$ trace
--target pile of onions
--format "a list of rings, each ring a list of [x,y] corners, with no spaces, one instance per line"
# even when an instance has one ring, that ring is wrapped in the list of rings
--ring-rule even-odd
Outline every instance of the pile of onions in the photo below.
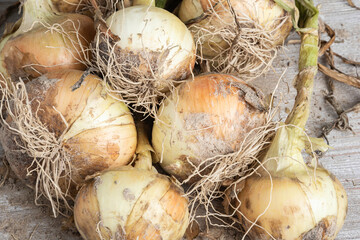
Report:
[[[51,189],[58,191],[60,186],[62,193],[66,195],[71,184],[80,185],[87,176],[103,170],[128,164],[131,160],[137,144],[136,131],[133,119],[127,106],[106,94],[104,83],[97,77],[93,75],[86,76],[81,85],[75,86],[85,72],[77,70],[54,71],[35,79],[25,85],[21,82],[11,87],[7,86],[1,89],[5,100],[3,107],[7,110],[7,118],[3,121],[5,125],[2,130],[1,142],[5,150],[8,162],[19,178],[26,181],[27,174],[35,174],[36,178],[36,188],[42,192]],[[47,193],[47,198],[56,197],[51,191]],[[22,140],[13,144],[16,138]],[[10,89],[14,89],[14,93],[10,93]],[[34,186],[35,183],[26,183]],[[20,150],[16,151],[20,146]]]
[[[88,47],[95,34],[94,23],[92,19],[86,16],[72,13],[62,14],[56,12],[50,0],[26,0],[23,7],[23,16],[19,23],[16,24],[14,31],[3,38],[0,43],[0,71],[6,79],[11,78],[16,81],[20,77],[37,77],[45,73],[56,70],[65,69],[72,69],[85,70],[86,66],[82,63],[88,57]]]
[[[153,111],[159,97],[164,97],[166,91],[173,88],[177,81],[187,78],[191,74],[195,60],[195,45],[191,34],[185,25],[173,14],[163,9],[151,6],[143,5],[138,5],[125,8],[114,13],[102,23],[99,27],[93,54],[96,66],[100,71],[113,90],[112,92],[121,95],[122,100],[132,105],[137,110],[144,106],[143,111],[148,112]]]
[[[262,95],[254,88],[234,76],[223,74],[205,74],[197,76],[192,80],[179,85],[176,89],[161,105],[154,123],[152,135],[152,143],[156,154],[160,161],[161,166],[169,173],[175,176],[180,180],[184,180],[192,174],[195,166],[197,166],[204,160],[219,155],[224,155],[230,153],[235,152],[246,136],[251,130],[264,124],[266,115]]]
[[[299,71],[295,86],[298,92],[293,109],[286,120],[279,128],[266,154],[258,171],[246,179],[242,188],[236,199],[237,214],[252,239],[309,239],[313,240],[328,239],[335,239],[344,222],[347,211],[347,198],[345,190],[336,177],[323,168],[318,166],[315,161],[307,165],[304,161],[301,150],[311,141],[313,148],[310,152],[327,146],[322,139],[307,138],[304,133],[304,128],[310,112],[310,101],[312,93],[313,81],[317,71],[318,45],[318,10],[314,7],[303,6],[301,16],[303,25],[301,27],[308,30],[301,33],[302,41],[300,49]]]
[[[179,18],[187,24],[195,39],[200,60],[205,60],[209,61],[211,69],[227,73],[235,72],[242,75],[255,77],[262,73],[261,69],[266,67],[275,55],[276,47],[282,44],[292,29],[292,22],[289,14],[272,0],[261,0],[257,1],[249,0],[223,0],[219,1],[209,0],[183,0],[179,8],[178,14]],[[288,5],[294,5],[293,1],[289,0],[283,0]]]
[[[135,239],[152,240],[156,239],[171,240],[180,240],[184,234],[189,222],[188,201],[183,195],[183,190],[178,186],[171,182],[169,178],[159,174],[151,170],[151,159],[150,146],[147,139],[143,133],[139,132],[139,144],[137,148],[138,159],[136,162],[135,167],[127,166],[112,171],[108,171],[96,177],[84,185],[79,192],[76,199],[74,210],[74,217],[77,228],[85,240],[106,239]]]

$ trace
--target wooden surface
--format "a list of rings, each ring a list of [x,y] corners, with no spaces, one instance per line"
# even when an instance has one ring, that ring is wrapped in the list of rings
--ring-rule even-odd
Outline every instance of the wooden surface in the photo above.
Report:
[[[76,240],[80,239],[79,235],[72,230],[67,228],[63,218],[53,219],[48,208],[35,206],[33,202],[33,193],[11,175],[7,180],[4,186],[0,188],[0,239],[38,240],[53,239],[67,239]],[[349,113],[349,119],[353,132],[349,131],[342,132],[335,130],[327,137],[332,148],[319,160],[322,165],[336,175],[347,191],[349,203],[348,214],[343,228],[338,235],[337,240],[360,239],[360,113]],[[337,35],[336,43],[332,44],[334,51],[356,61],[360,61],[360,11],[349,6],[346,0],[317,0],[317,4],[321,4],[321,19],[334,29]],[[267,93],[271,93],[276,85],[281,74],[286,71],[280,83],[277,95],[283,101],[281,117],[286,116],[286,108],[291,109],[296,94],[292,86],[293,79],[296,74],[299,44],[292,42],[286,45],[284,50],[280,51],[277,59],[274,64],[274,71],[270,71],[267,75],[253,82]],[[307,126],[308,133],[313,136],[319,136],[323,127],[331,124],[338,117],[330,105],[325,102],[323,92],[327,90],[325,76],[318,72],[315,84],[311,116]],[[360,90],[335,82],[335,96],[345,109],[352,106],[360,101]],[[340,69],[347,73],[357,76],[358,68],[337,62]],[[0,13],[13,1],[0,1]],[[296,33],[292,33],[288,39],[292,40],[299,39]],[[224,235],[218,239],[232,239]],[[353,0],[354,3],[360,6],[360,1]]]

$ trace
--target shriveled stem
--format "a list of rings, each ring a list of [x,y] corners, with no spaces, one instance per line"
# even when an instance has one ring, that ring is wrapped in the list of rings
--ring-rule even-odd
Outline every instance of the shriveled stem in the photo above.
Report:
[[[305,165],[301,152],[306,146],[306,140],[319,142],[318,139],[312,139],[304,137],[304,132],[306,123],[309,116],[310,110],[311,94],[312,96],[314,78],[317,72],[317,62],[319,49],[318,44],[318,10],[314,6],[312,0],[295,0],[300,13],[299,23],[299,28],[297,29],[301,36],[301,41],[299,61],[299,72],[296,78],[295,85],[297,92],[294,105],[292,110],[285,121],[285,125],[278,130],[274,139],[268,151],[264,160],[266,169],[273,175],[278,174],[282,174],[285,172],[294,173],[300,169],[304,169]]]
[[[300,31],[301,41],[299,63],[299,73],[296,79],[295,87],[297,91],[297,94],[294,106],[291,112],[288,116],[285,123],[288,124],[297,126],[300,130],[305,128],[305,125],[309,116],[311,97],[313,90],[313,86],[314,78],[317,72],[317,62],[319,50],[318,43],[318,10],[312,5],[308,6],[310,2],[312,4],[312,0],[298,0],[297,3],[302,5],[302,7],[306,6],[306,9],[302,9],[301,16],[301,20],[305,19],[303,27],[304,31]]]
[[[151,153],[153,149],[149,142],[147,133],[145,123],[141,121],[136,122],[137,134],[137,139],[136,158],[135,167],[139,169],[148,170],[150,171],[152,168],[152,158]]]
[[[54,9],[50,0],[27,0],[24,2],[23,9],[24,12],[23,15],[20,29],[17,32],[21,33],[28,30],[35,24],[38,22],[46,22],[48,18],[54,15],[55,15],[55,9]]]

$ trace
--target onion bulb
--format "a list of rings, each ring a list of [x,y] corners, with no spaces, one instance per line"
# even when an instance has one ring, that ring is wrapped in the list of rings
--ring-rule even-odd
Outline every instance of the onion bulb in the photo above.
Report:
[[[264,124],[266,116],[262,96],[257,90],[234,76],[223,74],[206,74],[204,75],[196,76],[193,81],[189,81],[181,84],[176,89],[161,105],[153,128],[152,137],[152,143],[156,154],[160,161],[161,166],[169,173],[175,176],[181,180],[184,180],[192,174],[193,168],[191,164],[197,166],[205,159],[219,155],[227,154],[236,151],[245,137],[251,130]]]
[[[266,66],[273,59],[276,47],[282,44],[292,29],[292,22],[289,14],[272,0],[261,0],[257,1],[249,0],[223,0],[219,1],[209,0],[183,0],[180,6],[178,14],[179,18],[186,23],[194,36],[198,52],[202,60],[208,60],[212,69],[223,72],[235,72],[247,75],[251,73],[257,77],[260,68]],[[285,0],[285,4],[294,5],[293,1],[289,0]]]
[[[86,16],[78,14],[60,14],[56,12],[50,0],[26,0],[23,7],[23,15],[16,30],[2,39],[0,43],[0,71],[6,79],[10,77],[14,80],[18,80],[18,77],[37,77],[47,72],[62,69],[72,69],[85,70],[86,66],[82,63],[88,56],[87,49],[95,34],[94,24],[92,19]]]
[[[115,92],[120,94],[124,100],[133,105],[135,109],[139,109],[140,106],[150,108],[149,105],[155,105],[159,97],[164,96],[163,92],[168,90],[179,80],[185,79],[191,74],[195,59],[195,46],[193,38],[190,32],[184,24],[173,14],[163,9],[155,7],[143,5],[138,5],[125,8],[114,13],[106,20],[105,30],[99,29],[95,52],[97,66],[103,74],[106,81],[110,83]]]
[[[135,167],[126,166],[115,170],[105,172],[91,180],[82,187],[77,196],[74,209],[74,217],[77,228],[84,239],[89,240],[102,239],[106,240],[115,239],[132,239],[153,240],[157,239],[170,240],[177,240],[181,239],[185,232],[189,221],[188,204],[188,200],[182,196],[183,192],[180,187],[171,182],[169,178],[150,170],[151,166],[151,156],[147,139],[140,140],[144,135],[139,132],[139,138],[138,142],[141,143],[137,149],[137,153],[142,152],[142,158],[137,160],[143,162],[140,164],[135,163]],[[143,166],[150,166],[147,168]]]
[[[174,15],[164,9],[142,5],[138,5],[116,12],[106,20],[107,25],[112,33],[120,37],[120,41],[116,42],[116,48],[119,52],[119,60],[124,61],[128,64],[132,64],[130,61],[134,62],[127,73],[131,78],[137,70],[141,71],[144,75],[149,76],[153,74],[161,79],[184,79],[189,75],[195,59],[194,54],[195,48],[191,33],[187,29],[185,25]]]
[[[282,239],[286,240],[301,239],[319,240],[324,239],[334,239],[344,223],[347,210],[347,198],[345,190],[337,178],[323,168],[318,166],[315,161],[307,165],[304,161],[301,150],[312,143],[312,151],[319,149],[326,149],[327,145],[320,139],[308,138],[304,133],[304,128],[310,112],[310,101],[312,93],[313,81],[317,71],[318,45],[318,10],[314,7],[304,7],[299,18],[304,25],[300,27],[307,29],[312,29],[314,34],[300,33],[302,40],[300,50],[299,71],[295,86],[298,92],[293,109],[286,120],[279,128],[264,158],[259,171],[246,179],[243,188],[237,195],[236,204],[238,210],[237,215],[253,239]]]
[[[1,134],[1,142],[5,150],[5,154],[10,165],[22,180],[27,180],[27,175],[36,175],[36,188],[49,188],[54,187],[55,191],[60,186],[63,194],[67,193],[69,186],[73,184],[77,185],[83,183],[86,177],[100,171],[126,165],[131,161],[137,144],[135,125],[130,112],[126,105],[116,100],[107,94],[103,82],[97,77],[93,75],[86,76],[81,84],[74,88],[84,72],[77,70],[63,70],[50,72],[25,84],[21,83],[13,85],[14,93],[10,92],[10,87],[1,89],[5,99],[4,107],[7,111],[8,116],[4,122],[7,127],[2,130],[11,134]],[[21,140],[14,144],[14,139]],[[35,186],[34,182],[26,184]],[[48,197],[51,198],[53,193],[50,192]],[[20,147],[23,151],[15,151]],[[42,186],[50,183],[50,186]]]

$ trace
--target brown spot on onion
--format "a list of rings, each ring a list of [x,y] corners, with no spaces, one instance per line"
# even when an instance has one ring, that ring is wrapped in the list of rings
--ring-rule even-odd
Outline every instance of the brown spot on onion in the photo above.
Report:
[[[334,216],[330,216],[328,217],[323,219],[313,228],[307,232],[302,235],[301,238],[303,240],[314,240],[331,239],[335,237],[336,229],[336,217]]]

